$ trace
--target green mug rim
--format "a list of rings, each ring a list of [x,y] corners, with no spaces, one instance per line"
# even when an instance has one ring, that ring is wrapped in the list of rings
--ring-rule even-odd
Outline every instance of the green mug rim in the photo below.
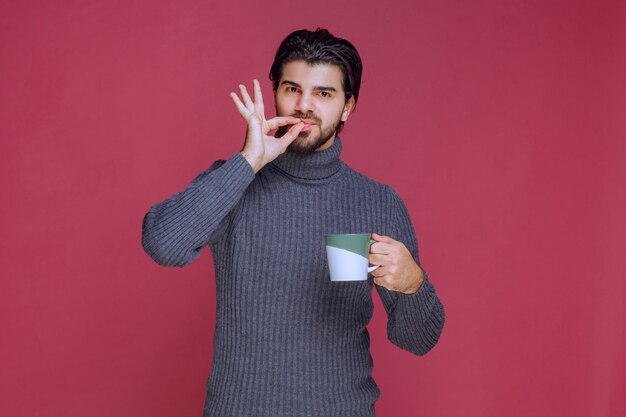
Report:
[[[337,233],[333,234],[325,234],[325,240],[326,246],[333,247],[349,251],[364,257],[367,258],[369,254],[369,248],[371,244],[376,242],[371,239],[371,233]],[[364,247],[364,242],[360,241],[354,242],[340,242],[343,243],[339,245],[335,244],[329,244],[328,239],[339,238],[348,238],[353,237],[366,238],[367,242]]]

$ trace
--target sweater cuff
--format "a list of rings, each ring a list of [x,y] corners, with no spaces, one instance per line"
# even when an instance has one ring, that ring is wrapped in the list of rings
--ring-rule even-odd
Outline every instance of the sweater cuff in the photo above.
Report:
[[[232,157],[221,167],[227,169],[229,174],[232,174],[241,179],[247,185],[255,178],[255,174],[252,168],[248,162],[239,151],[230,156]]]
[[[437,298],[434,291],[434,287],[430,283],[426,274],[425,274],[423,283],[416,293],[412,294],[408,294],[400,293],[400,294],[396,303],[396,309],[403,311],[417,311],[423,322],[429,317]]]

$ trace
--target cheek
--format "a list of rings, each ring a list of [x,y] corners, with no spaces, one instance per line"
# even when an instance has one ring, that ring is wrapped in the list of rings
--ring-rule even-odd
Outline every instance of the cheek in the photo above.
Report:
[[[278,96],[275,97],[276,108],[277,114],[280,116],[288,115],[293,113],[293,107],[289,100],[284,97]]]
[[[335,110],[334,115],[334,119],[335,121],[339,120],[342,121],[346,121],[343,119],[348,117],[343,117],[347,114],[344,111],[344,107],[342,106],[338,106]]]

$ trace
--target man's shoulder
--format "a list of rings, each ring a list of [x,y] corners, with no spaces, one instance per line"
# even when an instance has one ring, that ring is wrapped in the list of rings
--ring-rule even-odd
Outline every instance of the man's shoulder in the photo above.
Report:
[[[391,185],[384,183],[369,177],[366,175],[353,169],[346,164],[348,174],[352,181],[358,184],[363,187],[378,193],[384,194],[392,198],[398,198],[398,195]]]

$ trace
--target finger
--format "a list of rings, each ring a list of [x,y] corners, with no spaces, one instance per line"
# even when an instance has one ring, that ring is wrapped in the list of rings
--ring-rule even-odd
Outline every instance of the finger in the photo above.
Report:
[[[370,246],[370,254],[374,254],[389,255],[393,250],[393,245],[388,244],[388,243],[381,242],[377,242],[371,245]]]
[[[242,84],[240,84],[239,87],[241,95],[243,99],[243,102],[248,110],[251,112],[254,110],[254,105],[247,91],[246,87]]]
[[[387,276],[386,275],[384,276],[375,277],[374,276],[373,281],[376,285],[384,287],[388,289],[392,289],[392,285]]]
[[[376,234],[377,233],[372,233],[371,238],[378,242],[390,243],[391,244],[398,241],[396,241],[388,236]]]
[[[296,124],[300,122],[300,119],[292,117],[276,117],[267,121],[268,127],[269,125],[270,130],[274,130],[280,127],[281,126],[285,126],[291,124],[295,125]]]
[[[264,106],[262,94],[259,81],[255,79],[253,80],[254,90],[254,97],[256,106],[258,111],[262,114],[264,114]]]
[[[304,126],[304,123],[300,122],[293,126],[279,139],[282,143],[283,145],[283,149],[284,149],[295,140]]]
[[[384,267],[379,267],[370,272],[370,273],[374,278],[381,277],[387,275],[384,271],[383,268]]]
[[[373,265],[385,265],[388,258],[388,255],[376,254],[370,254],[368,257],[368,262]]]
[[[234,92],[231,92],[230,95],[233,100],[233,101],[242,117],[247,120],[248,117],[250,113],[249,111],[239,98]]]

